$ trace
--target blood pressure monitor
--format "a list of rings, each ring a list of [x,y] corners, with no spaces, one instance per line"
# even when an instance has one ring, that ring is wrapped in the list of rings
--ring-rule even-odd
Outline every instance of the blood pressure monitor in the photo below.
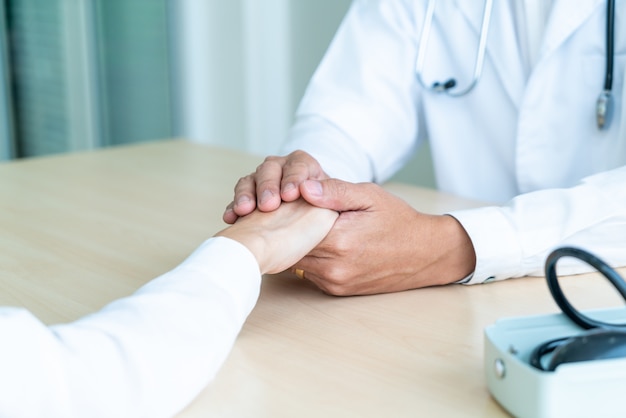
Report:
[[[626,282],[602,260],[580,249],[567,247],[555,250],[548,258],[546,265],[546,277],[551,293],[564,313],[501,319],[484,330],[484,365],[488,388],[493,397],[511,414],[520,418],[585,417],[626,417],[626,312],[626,308],[579,311],[572,306],[562,292],[556,274],[556,263],[559,258],[568,256],[577,258],[593,266],[609,280],[626,300]]]

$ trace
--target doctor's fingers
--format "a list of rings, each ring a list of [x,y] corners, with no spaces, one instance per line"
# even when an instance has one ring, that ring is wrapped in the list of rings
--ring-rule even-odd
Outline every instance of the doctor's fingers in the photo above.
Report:
[[[257,168],[254,174],[250,176],[254,181],[254,184],[248,181],[242,182],[235,188],[236,196],[239,191],[243,194],[254,192],[258,209],[267,212],[277,209],[280,205],[283,199],[281,198],[280,187],[283,176],[283,167],[287,161],[287,157],[268,156]]]
[[[223,221],[228,224],[234,224],[237,220],[239,217],[234,211],[234,201],[231,201],[227,206],[223,214]]]
[[[313,252],[306,256],[293,266],[292,271],[299,271],[298,276],[312,282],[325,293],[336,296],[344,296],[353,295],[358,293],[357,289],[352,286],[354,282],[351,278],[351,272],[343,267],[341,262],[332,257],[311,255],[317,250],[313,250]]]
[[[256,206],[256,185],[253,173],[239,179],[234,188],[234,200],[227,206],[223,216],[224,221],[231,224],[235,222],[238,217],[247,215],[255,210]]]
[[[316,180],[321,180],[329,178],[316,159],[304,151],[297,150],[287,156],[283,165],[281,187],[281,197],[283,201],[293,201],[300,197],[300,192],[299,188],[300,184],[309,179]]]
[[[239,179],[234,190],[234,197],[232,210],[236,216],[244,216],[249,214],[257,207],[262,211],[268,212],[277,209],[280,205],[281,201],[279,188],[282,175],[282,164],[284,164],[284,157],[267,157],[262,164],[258,166],[255,172]],[[226,222],[228,206],[223,218]]]
[[[299,184],[308,179],[322,180],[328,178],[317,161],[304,151],[295,151],[285,157],[275,156],[268,156],[257,168],[255,172],[240,179],[235,187],[235,194],[233,202],[226,208],[223,218],[226,223],[234,223],[239,216],[244,216],[252,212],[255,208],[267,212],[277,209],[283,201],[296,201],[300,196]]]

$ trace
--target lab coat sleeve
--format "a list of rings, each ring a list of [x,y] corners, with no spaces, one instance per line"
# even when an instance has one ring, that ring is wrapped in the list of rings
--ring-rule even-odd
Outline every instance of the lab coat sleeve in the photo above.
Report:
[[[626,266],[626,166],[588,177],[577,186],[563,189],[547,189],[517,196],[508,205],[450,212],[463,226],[471,238],[477,257],[476,269],[469,283],[479,283],[529,275],[543,275],[545,260],[551,251],[560,246],[574,246],[592,252],[613,266]],[[590,267],[573,259],[563,258],[558,265],[558,274],[573,274],[591,271]]]
[[[241,243],[222,237],[207,240],[178,267],[150,282],[128,297],[115,301],[98,312],[68,324],[47,327],[25,310],[17,308],[0,309],[0,417],[171,417],[184,408],[216,374],[229,352],[243,324],[258,299],[261,275],[254,257]]]
[[[306,151],[318,160],[329,176],[352,182],[374,181],[384,182],[404,165],[418,145],[419,90],[417,86],[414,68],[416,45],[413,34],[416,30],[413,6],[403,1],[378,1],[356,0],[352,4],[317,70],[312,78],[296,113],[296,120],[283,150],[284,154],[300,149]]]

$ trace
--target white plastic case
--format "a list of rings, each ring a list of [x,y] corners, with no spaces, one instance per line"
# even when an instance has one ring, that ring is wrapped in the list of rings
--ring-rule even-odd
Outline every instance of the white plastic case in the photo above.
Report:
[[[485,369],[488,388],[495,399],[511,414],[519,418],[568,417],[626,417],[626,358],[572,363],[560,365],[554,372],[541,371],[529,365],[529,357],[535,347],[545,341],[564,336],[575,335],[584,331],[562,314],[547,315],[499,319],[494,325],[485,328]],[[593,317],[604,321],[626,323],[626,307],[593,311]]]

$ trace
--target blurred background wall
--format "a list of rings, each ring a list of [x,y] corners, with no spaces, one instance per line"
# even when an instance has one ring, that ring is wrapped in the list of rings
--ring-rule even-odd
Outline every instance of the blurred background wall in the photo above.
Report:
[[[0,160],[36,156],[173,137],[184,137],[193,141],[244,150],[262,155],[277,153],[291,123],[295,109],[310,78],[349,6],[349,0],[0,0]],[[432,173],[427,149],[396,178],[419,184],[432,185]]]
[[[178,37],[174,60],[180,64],[177,78],[179,82],[180,128],[183,136],[199,141],[227,146],[239,146],[260,154],[276,153],[292,120],[292,116],[308,80],[322,56],[349,5],[349,0],[233,0],[227,1],[179,0],[174,23]]]

